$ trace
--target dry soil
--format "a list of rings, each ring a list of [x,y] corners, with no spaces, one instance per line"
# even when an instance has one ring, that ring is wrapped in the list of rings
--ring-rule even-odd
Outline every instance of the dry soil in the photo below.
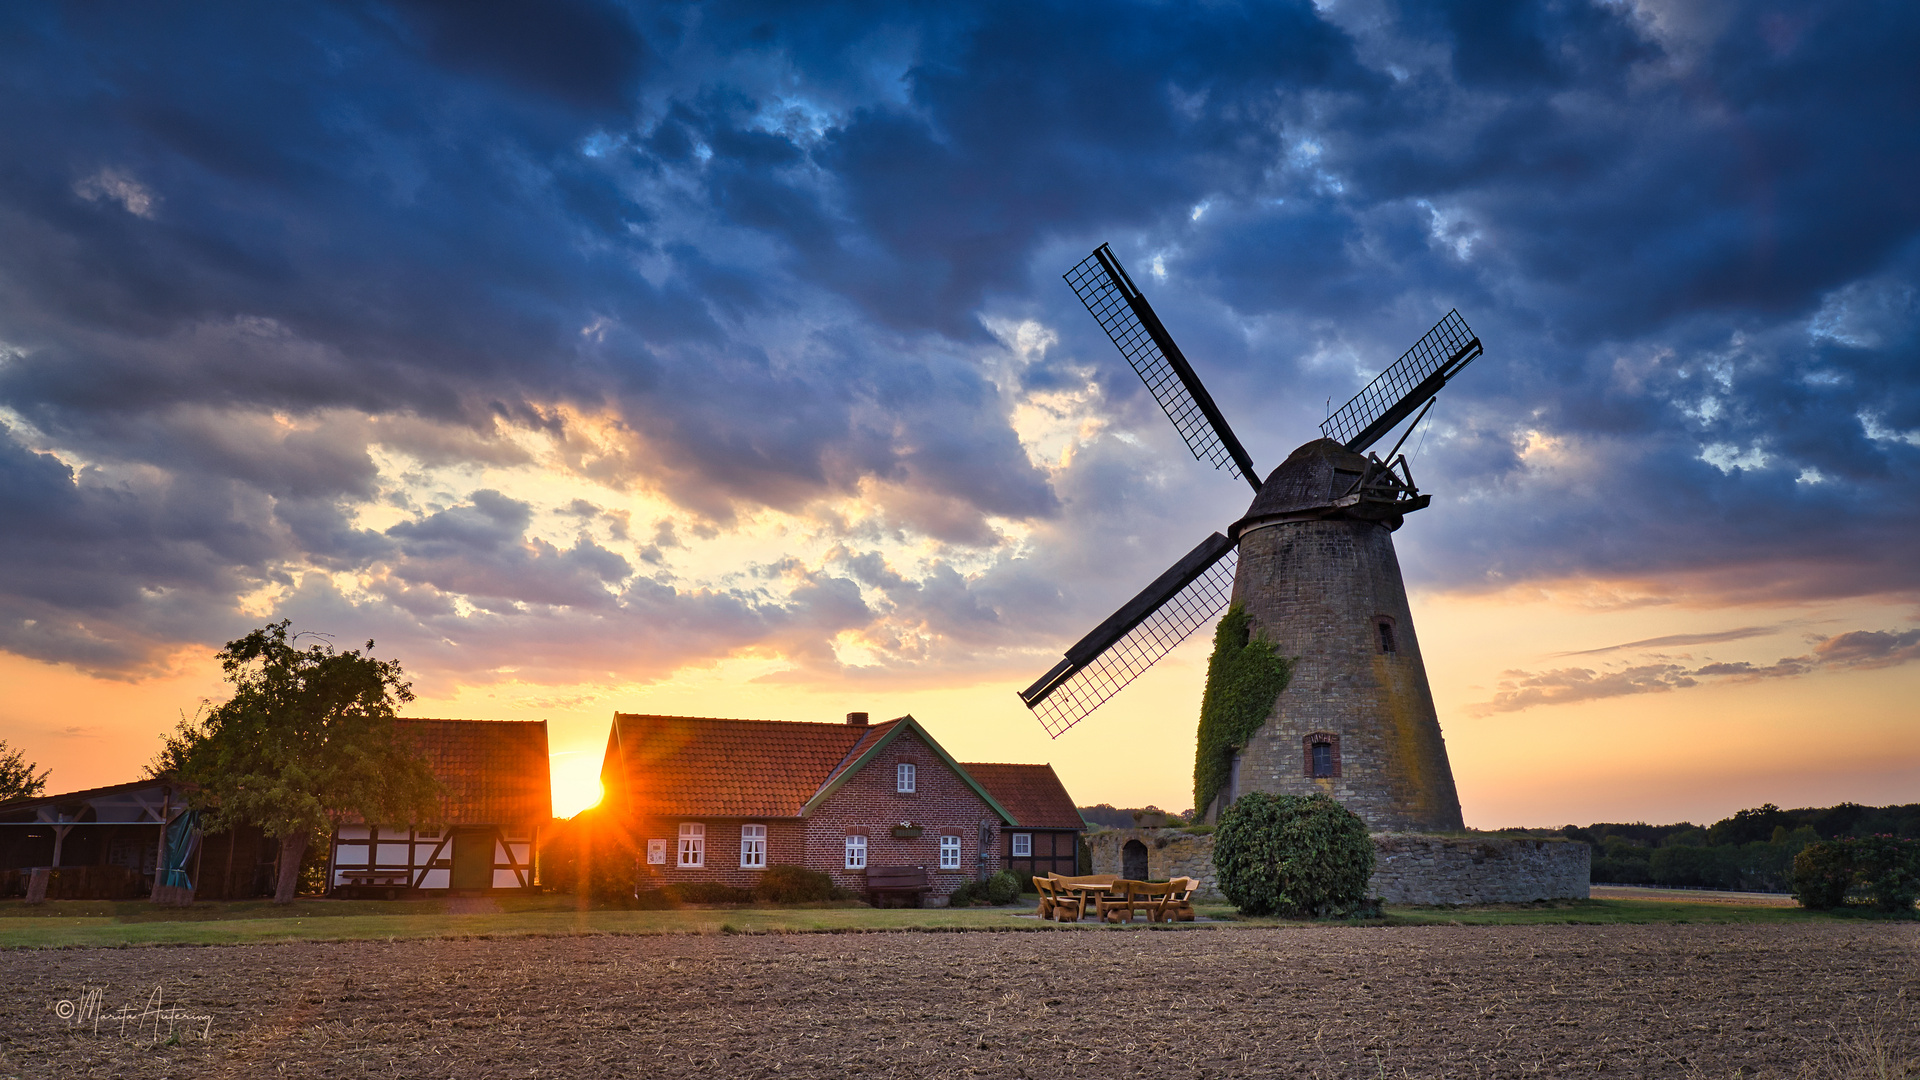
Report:
[[[0,952],[0,1076],[79,1077],[767,1077],[920,1076],[1138,1077],[1814,1076],[1877,1037],[1893,1057],[1920,1055],[1913,1011],[1920,926],[1862,922],[1799,926],[1430,927],[517,939]]]

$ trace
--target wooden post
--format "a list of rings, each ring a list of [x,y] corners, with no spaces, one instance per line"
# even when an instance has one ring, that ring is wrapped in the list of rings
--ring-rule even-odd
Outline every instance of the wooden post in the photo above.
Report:
[[[38,905],[46,902],[51,876],[51,868],[37,867],[30,869],[25,902],[29,905]]]

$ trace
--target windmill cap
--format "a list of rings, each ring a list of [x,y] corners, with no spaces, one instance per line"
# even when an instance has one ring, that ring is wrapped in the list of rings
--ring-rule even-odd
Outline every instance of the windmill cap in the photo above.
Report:
[[[1398,514],[1385,519],[1361,511],[1350,498],[1341,498],[1368,469],[1368,458],[1331,439],[1321,438],[1300,446],[1267,477],[1244,517],[1233,526],[1229,535],[1236,540],[1250,527],[1279,521],[1345,517],[1378,520],[1392,530],[1402,523]]]

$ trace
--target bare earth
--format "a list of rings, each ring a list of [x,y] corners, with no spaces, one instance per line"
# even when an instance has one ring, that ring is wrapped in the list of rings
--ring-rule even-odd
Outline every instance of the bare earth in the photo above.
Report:
[[[1861,922],[1797,926],[1634,926],[1322,928],[514,939],[0,952],[0,1077],[384,1077],[899,1076],[1168,1077],[1823,1076],[1830,1058],[1878,1031],[1899,1058],[1920,1055],[1920,1035],[1903,1001],[1915,995],[1920,925]],[[87,1019],[87,987],[104,988],[99,1026],[61,1021],[61,1000]],[[138,1020],[158,987],[161,1006],[207,1019],[168,1023]]]

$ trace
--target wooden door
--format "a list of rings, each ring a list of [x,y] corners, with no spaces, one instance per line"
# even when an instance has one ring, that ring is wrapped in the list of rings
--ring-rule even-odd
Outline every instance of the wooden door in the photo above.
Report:
[[[492,886],[495,838],[491,829],[458,829],[453,834],[453,862],[450,878],[450,888],[457,890],[487,889]]]

